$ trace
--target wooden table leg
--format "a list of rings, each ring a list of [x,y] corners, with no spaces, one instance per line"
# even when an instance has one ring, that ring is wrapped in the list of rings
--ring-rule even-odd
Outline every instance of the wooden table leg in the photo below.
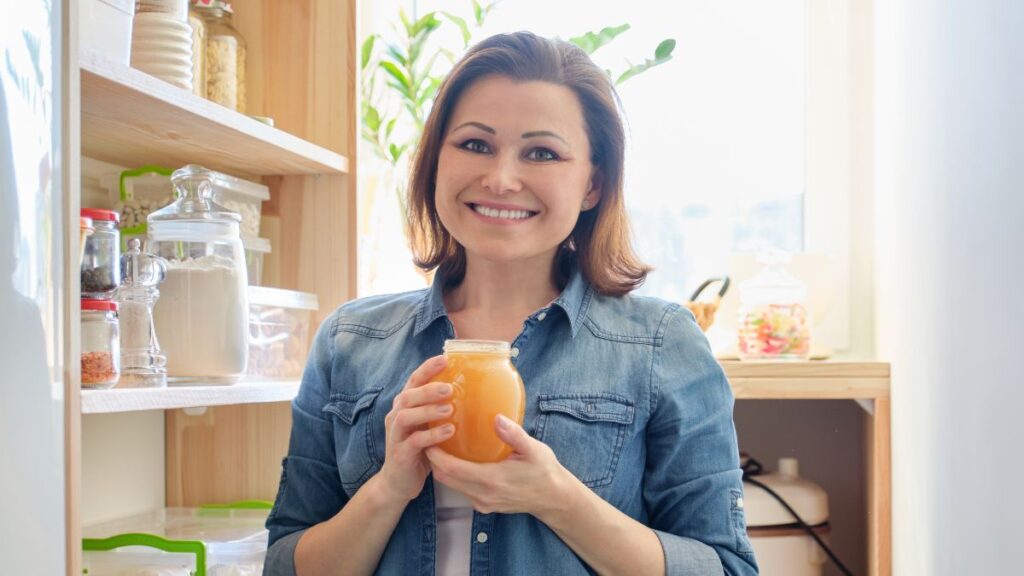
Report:
[[[874,411],[868,431],[869,440],[868,447],[868,533],[869,573],[873,576],[890,576],[892,555],[891,502],[891,468],[890,399],[886,397],[874,399]]]

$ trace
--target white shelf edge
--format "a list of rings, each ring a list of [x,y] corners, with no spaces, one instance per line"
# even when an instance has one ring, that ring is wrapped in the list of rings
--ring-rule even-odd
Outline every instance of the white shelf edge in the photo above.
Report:
[[[81,394],[81,413],[92,414],[185,408],[290,401],[297,395],[300,383],[299,379],[281,379],[247,378],[235,384],[228,385],[169,386],[165,388],[136,388],[97,390],[82,389]]]

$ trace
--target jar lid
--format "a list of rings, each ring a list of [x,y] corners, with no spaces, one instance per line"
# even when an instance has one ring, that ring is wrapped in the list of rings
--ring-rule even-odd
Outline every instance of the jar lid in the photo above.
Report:
[[[219,204],[214,200],[213,195],[217,177],[216,173],[201,166],[192,164],[174,171],[171,177],[177,196],[176,200],[169,205],[148,215],[147,219],[150,224],[157,225],[164,222],[214,223],[237,223],[241,221],[241,215]]]
[[[509,342],[501,341],[479,340],[464,340],[450,339],[445,341],[444,348],[444,353],[478,353],[501,354],[507,354],[511,351],[511,346]]]
[[[223,10],[229,13],[233,13],[233,9],[230,2],[223,0],[193,0],[193,6],[202,9],[210,8]]]
[[[80,209],[80,216],[90,218],[95,221],[97,220],[119,222],[119,215],[116,211],[88,208]]]
[[[109,300],[87,299],[81,299],[81,310],[108,311],[117,311],[119,307],[117,302]]]
[[[93,221],[90,217],[80,216],[80,230],[88,234],[92,234],[94,230]]]

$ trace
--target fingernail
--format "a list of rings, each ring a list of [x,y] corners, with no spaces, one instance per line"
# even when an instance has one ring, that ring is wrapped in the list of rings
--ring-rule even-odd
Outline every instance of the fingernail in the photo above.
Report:
[[[442,414],[446,414],[452,411],[452,406],[453,405],[449,404],[438,405],[438,412]]]
[[[448,396],[452,391],[452,387],[450,384],[446,384],[440,388],[438,394],[443,397]]]
[[[501,429],[506,430],[510,430],[512,427],[512,421],[504,415],[498,414],[498,424]]]
[[[446,434],[444,435],[450,434],[454,432],[455,426],[452,424],[446,424],[448,425],[444,425],[441,429],[442,434]]]

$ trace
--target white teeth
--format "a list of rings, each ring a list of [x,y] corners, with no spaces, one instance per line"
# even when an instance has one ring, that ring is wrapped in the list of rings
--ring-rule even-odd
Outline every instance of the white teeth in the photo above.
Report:
[[[532,213],[527,211],[517,210],[499,210],[477,205],[473,205],[473,209],[477,212],[487,217],[504,219],[519,220],[530,217]]]

